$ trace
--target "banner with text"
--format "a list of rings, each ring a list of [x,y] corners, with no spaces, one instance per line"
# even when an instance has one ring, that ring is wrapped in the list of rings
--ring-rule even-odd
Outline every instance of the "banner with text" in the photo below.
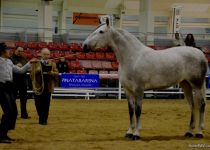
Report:
[[[66,88],[95,88],[99,87],[100,79],[98,74],[62,74],[61,77],[61,87]]]
[[[172,19],[173,23],[173,33],[179,33],[181,26],[181,8],[183,7],[180,6],[176,6],[178,7],[174,7],[173,10],[173,21]]]
[[[96,14],[84,13],[80,13],[74,12],[73,15],[73,24],[82,25],[93,25],[98,26],[100,23],[99,19],[99,15],[103,15],[101,14]]]

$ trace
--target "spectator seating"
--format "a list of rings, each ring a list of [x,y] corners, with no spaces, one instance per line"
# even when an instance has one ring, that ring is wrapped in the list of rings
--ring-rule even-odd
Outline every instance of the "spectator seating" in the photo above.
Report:
[[[112,52],[109,52],[105,53],[105,56],[106,60],[115,61],[116,59],[115,54]]]
[[[98,71],[96,70],[89,70],[89,72],[87,73],[92,74],[98,74]]]
[[[112,68],[111,62],[109,61],[103,61],[102,64],[102,68],[106,70],[111,70]]]
[[[69,50],[76,51],[82,51],[82,49],[81,44],[77,43],[71,43],[69,48],[71,49]]]
[[[96,59],[99,60],[105,60],[105,56],[104,52],[96,52],[95,56],[96,54]]]
[[[82,44],[80,43],[73,43],[69,44],[60,42],[48,42],[50,43],[44,42],[32,42],[16,41],[18,42],[11,41],[7,41],[9,42],[5,42],[9,48],[13,49],[14,51],[15,47],[20,46],[24,48],[25,49],[24,54],[26,58],[30,59],[34,57],[39,57],[39,54],[41,49],[46,47],[50,49],[51,51],[51,58],[54,58],[65,57],[68,64],[70,68],[70,73],[82,73],[105,74],[105,73],[109,74],[111,78],[118,73],[118,67],[119,65],[117,61],[114,52],[107,48],[99,48],[94,51],[92,51],[88,53],[84,53],[82,50]],[[210,48],[208,47],[202,47],[202,50],[206,56],[207,59],[210,63]],[[155,50],[160,50],[165,49],[170,47],[168,46],[158,46],[150,45],[148,46]],[[54,61],[58,61],[56,58]],[[12,55],[13,51],[11,51]]]
[[[69,68],[74,69],[82,69],[82,66],[81,66],[79,61],[78,60],[76,61],[71,61],[68,63],[69,67]]]
[[[102,65],[101,61],[92,61],[92,68],[95,69],[99,69],[97,70],[102,69]]]
[[[110,63],[112,64],[112,69],[114,70],[118,70],[119,63],[115,61]]]
[[[75,60],[76,59],[76,55],[73,55],[76,53],[70,52],[65,52],[64,55],[65,53],[65,58],[68,60]]]
[[[45,42],[39,42],[38,45],[38,49],[47,48],[47,43]]]
[[[80,74],[86,74],[88,72],[86,70],[82,69],[81,70],[77,70],[77,73]]]
[[[95,52],[89,52],[87,53],[86,54],[86,59],[91,60],[95,60],[96,58]]]
[[[76,52],[75,55],[76,53],[76,58],[80,60],[82,60],[86,59],[86,56],[84,52]]]
[[[83,61],[81,61],[81,66],[86,69],[92,69],[93,68],[92,63],[91,61],[87,60]]]

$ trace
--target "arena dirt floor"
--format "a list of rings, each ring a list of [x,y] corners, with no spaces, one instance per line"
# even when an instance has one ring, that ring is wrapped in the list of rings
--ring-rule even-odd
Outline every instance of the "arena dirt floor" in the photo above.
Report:
[[[185,138],[183,135],[187,129],[190,116],[189,106],[185,100],[144,100],[143,106],[142,121],[141,140],[137,141],[131,141],[124,138],[125,133],[129,124],[127,104],[125,100],[120,101],[116,100],[52,100],[48,125],[44,126],[37,124],[38,120],[34,105],[34,101],[29,99],[28,108],[30,115],[32,118],[28,120],[23,120],[18,117],[16,129],[8,134],[16,140],[11,144],[0,144],[0,150],[135,150],[140,149],[147,150],[151,149],[158,150],[171,150],[175,149],[179,150],[196,149],[191,147],[198,146],[210,146],[210,106],[207,105],[206,121],[205,138],[200,140],[195,138]]]

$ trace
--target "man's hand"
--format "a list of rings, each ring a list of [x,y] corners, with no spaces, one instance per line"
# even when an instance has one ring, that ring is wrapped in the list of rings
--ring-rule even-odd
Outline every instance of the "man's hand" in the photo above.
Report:
[[[31,63],[35,63],[39,61],[40,61],[40,60],[36,58],[32,58],[29,62]]]
[[[49,72],[48,73],[48,74],[54,76],[58,76],[60,74],[57,72],[51,71]]]
[[[16,64],[18,67],[22,67],[23,65],[20,63]]]

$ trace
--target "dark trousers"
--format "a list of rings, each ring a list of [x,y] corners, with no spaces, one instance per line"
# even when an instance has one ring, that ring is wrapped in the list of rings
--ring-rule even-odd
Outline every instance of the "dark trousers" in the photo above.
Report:
[[[17,108],[15,100],[14,91],[14,87],[13,83],[8,82],[6,83],[0,83],[0,102],[2,110],[3,110],[3,114],[1,119],[0,130],[0,136],[5,136],[9,130],[15,129],[15,127],[17,116]]]
[[[49,111],[51,97],[51,93],[49,92],[44,91],[41,95],[36,95],[34,96],[35,100],[35,104],[36,108],[39,118],[39,123],[47,123]]]
[[[15,94],[15,98],[17,98],[17,94],[18,94],[20,99],[20,103],[21,117],[28,117],[27,108],[26,109],[27,97],[27,82],[24,80],[23,79],[21,83],[20,81],[22,80],[18,81],[15,81],[15,88],[16,92]]]

